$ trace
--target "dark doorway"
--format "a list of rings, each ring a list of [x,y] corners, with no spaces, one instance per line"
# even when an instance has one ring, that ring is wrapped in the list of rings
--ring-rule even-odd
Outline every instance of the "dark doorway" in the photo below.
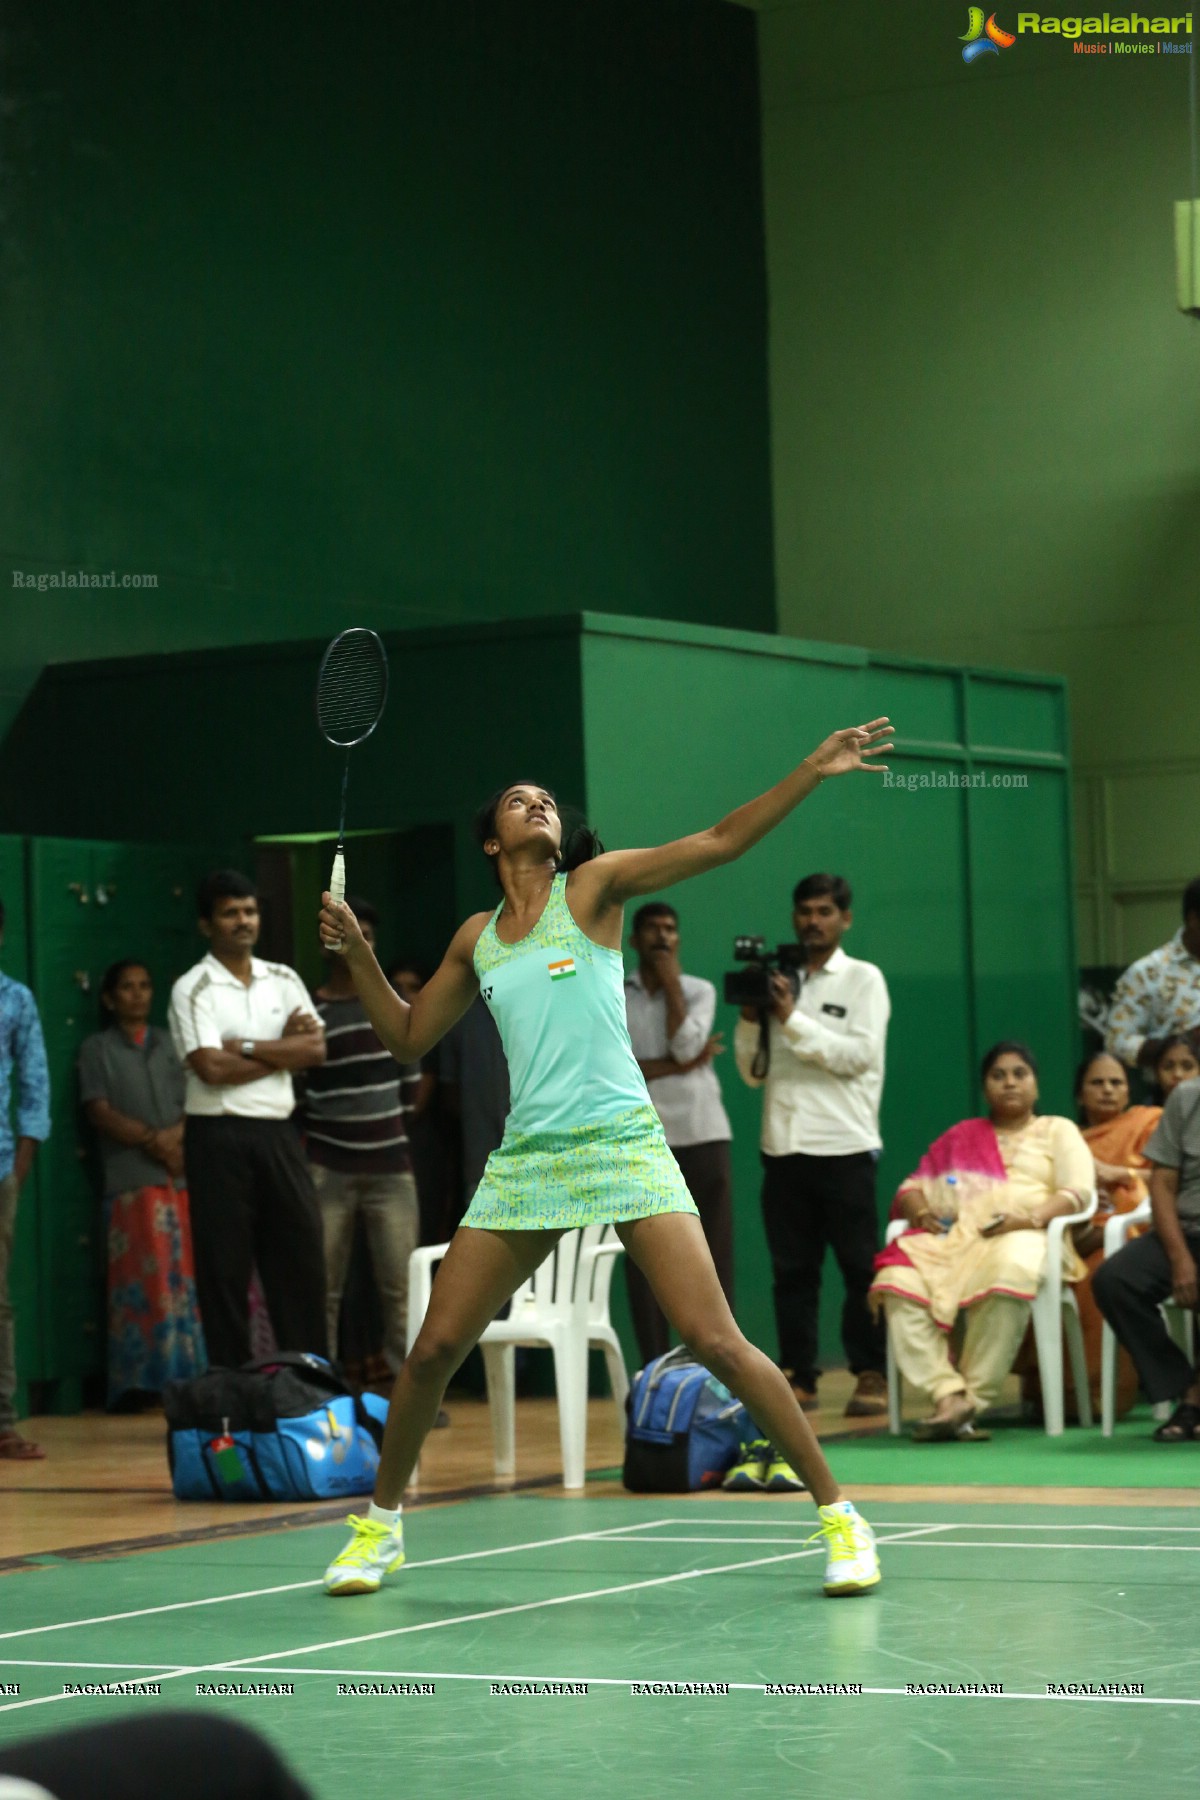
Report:
[[[410,957],[430,970],[438,964],[455,929],[454,832],[450,824],[435,823],[400,831],[367,831],[348,834],[346,841],[347,896],[369,899],[380,913],[379,955],[385,967],[398,956]],[[333,836],[309,834],[256,839],[256,878],[263,900],[263,928],[258,952],[266,959],[285,962],[296,969],[311,988],[320,984],[323,969],[315,925],[322,891],[327,887],[335,845]]]

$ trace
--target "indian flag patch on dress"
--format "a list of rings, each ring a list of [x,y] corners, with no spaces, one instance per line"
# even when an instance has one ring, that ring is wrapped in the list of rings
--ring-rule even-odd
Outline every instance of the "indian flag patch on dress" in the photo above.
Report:
[[[560,981],[576,975],[575,959],[568,957],[547,965],[551,981]]]

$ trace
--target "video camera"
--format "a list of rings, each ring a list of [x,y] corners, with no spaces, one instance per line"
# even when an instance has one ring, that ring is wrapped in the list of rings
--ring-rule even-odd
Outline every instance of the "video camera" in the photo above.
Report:
[[[768,951],[763,936],[739,936],[734,939],[733,959],[744,966],[723,975],[724,1000],[727,1004],[768,1009],[773,1004],[769,979],[772,970],[777,970],[787,977],[795,997],[800,990],[800,973],[807,961],[806,946],[796,942],[778,944],[774,951]]]

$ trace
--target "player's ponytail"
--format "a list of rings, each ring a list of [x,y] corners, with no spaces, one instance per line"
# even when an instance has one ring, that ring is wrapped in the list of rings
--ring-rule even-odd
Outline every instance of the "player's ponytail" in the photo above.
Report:
[[[604,846],[597,833],[588,826],[582,816],[567,808],[563,821],[564,836],[557,860],[559,869],[568,872],[592,860],[604,852]]]

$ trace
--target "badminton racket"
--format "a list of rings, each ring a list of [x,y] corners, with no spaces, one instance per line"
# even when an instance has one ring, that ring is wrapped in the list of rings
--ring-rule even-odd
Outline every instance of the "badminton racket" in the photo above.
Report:
[[[346,884],[344,843],[350,751],[370,737],[380,722],[388,695],[388,662],[383,642],[373,630],[352,627],[331,640],[322,658],[316,685],[316,711],[319,730],[329,744],[344,751],[338,835],[329,887],[331,898],[336,902],[344,901]]]

